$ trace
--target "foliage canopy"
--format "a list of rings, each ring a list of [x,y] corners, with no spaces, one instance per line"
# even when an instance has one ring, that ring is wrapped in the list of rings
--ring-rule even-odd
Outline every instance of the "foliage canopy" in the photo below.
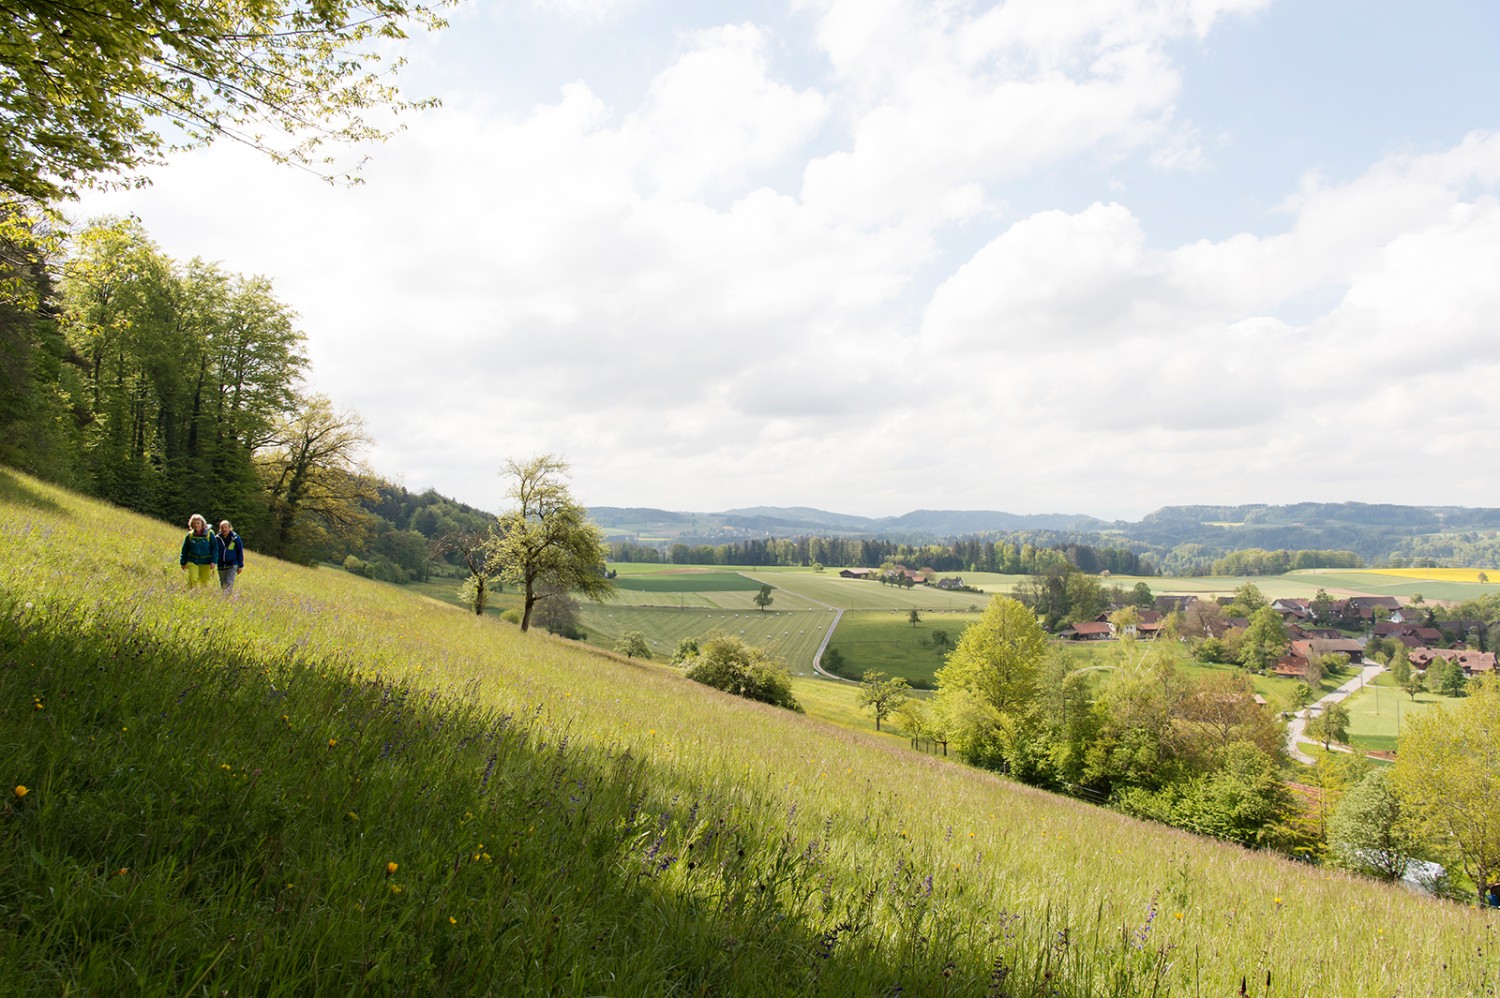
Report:
[[[0,0],[7,29],[0,47],[0,118],[6,122],[7,140],[0,147],[0,191],[42,203],[74,196],[78,188],[100,174],[137,171],[170,149],[201,146],[227,136],[285,161],[326,173],[333,164],[323,145],[384,139],[392,130],[368,119],[370,112],[429,106],[431,101],[403,101],[390,78],[404,60],[386,61],[383,50],[410,27],[436,29],[445,25],[434,4],[398,0],[293,2],[284,0],[111,0]]]

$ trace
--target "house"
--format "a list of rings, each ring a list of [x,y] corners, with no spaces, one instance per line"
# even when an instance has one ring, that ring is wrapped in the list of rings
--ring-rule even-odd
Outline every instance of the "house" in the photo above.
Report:
[[[961,577],[946,577],[941,579],[936,584],[936,588],[944,590],[962,590],[965,586]]]
[[[1105,640],[1114,636],[1114,626],[1107,622],[1089,621],[1073,623],[1058,633],[1060,637],[1070,640]]]
[[[1400,624],[1421,624],[1426,618],[1429,612],[1417,607],[1399,607],[1390,614],[1389,621]]]
[[[841,578],[858,579],[869,579],[874,573],[875,569],[863,568],[847,568],[840,571],[839,575]]]
[[[1463,649],[1441,649],[1419,648],[1410,652],[1410,661],[1414,667],[1425,671],[1435,659],[1442,658],[1455,662],[1460,665],[1466,675],[1471,677],[1480,673],[1494,673],[1496,666],[1496,655]]]
[[[1279,598],[1270,603],[1271,608],[1283,616],[1283,620],[1292,621],[1310,620],[1312,617],[1311,600],[1304,598]]]
[[[1307,676],[1309,661],[1305,654],[1301,654],[1294,650],[1278,659],[1273,668],[1273,674],[1278,677],[1305,680]]]
[[[1337,639],[1315,639],[1304,641],[1295,641],[1291,643],[1291,654],[1309,660],[1333,654],[1347,655],[1351,664],[1359,664],[1363,662],[1364,648],[1360,640],[1345,638]]]
[[[1154,600],[1155,610],[1163,614],[1179,612],[1185,612],[1187,608],[1197,601],[1198,597],[1194,595],[1157,595]]]

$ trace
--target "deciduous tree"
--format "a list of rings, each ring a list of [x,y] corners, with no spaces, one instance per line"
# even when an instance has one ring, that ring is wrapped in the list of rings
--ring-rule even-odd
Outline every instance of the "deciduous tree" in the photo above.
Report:
[[[639,631],[631,631],[626,633],[616,642],[614,650],[618,653],[626,654],[628,658],[641,657],[648,660],[652,657],[649,645],[643,633]]]
[[[46,0],[0,0],[7,41],[0,49],[0,119],[6,123],[6,140],[0,148],[0,192],[45,203],[71,195],[99,174],[136,171],[173,147],[199,146],[227,137],[269,153],[273,158],[328,173],[332,167],[324,145],[386,138],[393,129],[373,116],[429,104],[403,100],[390,80],[403,60],[384,61],[383,47],[410,27],[441,28],[436,4],[390,0],[365,5],[346,0],[294,3],[282,0],[153,0],[147,3],[101,0],[73,4]]]
[[[763,613],[767,607],[775,600],[772,594],[773,588],[770,584],[762,584],[759,590],[753,600]]]
[[[878,670],[867,670],[862,677],[858,699],[860,706],[873,710],[877,732],[881,730],[880,726],[883,719],[898,709],[903,702],[909,698],[909,682],[903,677],[891,677]]]
[[[1423,841],[1451,851],[1479,892],[1481,903],[1486,886],[1500,876],[1500,682],[1492,678],[1477,684],[1471,695],[1447,711],[1430,711],[1411,717],[1402,733],[1400,751],[1391,773],[1391,786],[1411,827],[1421,833]]]
[[[540,455],[524,461],[508,460],[503,472],[513,480],[507,495],[517,504],[502,517],[488,551],[504,581],[519,586],[524,600],[520,627],[527,632],[538,601],[571,591],[600,602],[612,594],[615,586],[606,576],[603,534],[587,517],[586,509],[574,500],[566,484],[567,463],[551,455]]]

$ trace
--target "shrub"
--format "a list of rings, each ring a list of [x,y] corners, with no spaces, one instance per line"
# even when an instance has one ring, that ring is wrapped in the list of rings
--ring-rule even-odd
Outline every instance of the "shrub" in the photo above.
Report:
[[[686,672],[688,678],[735,695],[789,709],[800,713],[803,709],[792,693],[790,675],[785,665],[772,657],[763,649],[749,645],[737,637],[718,635],[708,639],[697,657],[693,659]]]

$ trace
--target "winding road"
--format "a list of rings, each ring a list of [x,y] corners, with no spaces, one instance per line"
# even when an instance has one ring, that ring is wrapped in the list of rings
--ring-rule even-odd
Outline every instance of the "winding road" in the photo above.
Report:
[[[1288,752],[1294,759],[1305,764],[1313,764],[1316,760],[1299,749],[1299,742],[1314,740],[1305,737],[1305,729],[1308,721],[1321,708],[1347,698],[1381,673],[1386,668],[1380,664],[1366,665],[1358,675],[1294,715],[1287,729],[1287,742]],[[1336,751],[1351,751],[1345,746],[1332,746]]]

